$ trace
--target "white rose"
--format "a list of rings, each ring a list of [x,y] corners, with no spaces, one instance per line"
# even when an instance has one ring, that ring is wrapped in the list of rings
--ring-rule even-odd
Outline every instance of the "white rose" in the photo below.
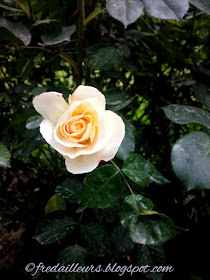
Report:
[[[90,172],[96,168],[101,161],[108,161],[114,158],[123,139],[125,134],[125,127],[121,118],[115,113],[105,109],[105,98],[103,94],[95,88],[90,86],[82,86],[80,85],[69,98],[69,105],[64,99],[60,93],[54,92],[46,92],[36,96],[33,100],[33,104],[37,112],[45,118],[40,125],[40,132],[47,143],[64,156],[67,170],[74,174],[78,174]]]

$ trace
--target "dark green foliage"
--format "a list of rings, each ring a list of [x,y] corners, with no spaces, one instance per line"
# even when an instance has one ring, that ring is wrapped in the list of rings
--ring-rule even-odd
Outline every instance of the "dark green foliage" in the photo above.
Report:
[[[0,144],[0,166],[3,167],[10,167],[10,159],[11,155],[9,151],[6,146],[5,146],[2,144]]]
[[[151,183],[162,184],[169,183],[169,182],[152,164],[141,156],[137,154],[132,154],[127,158],[122,167],[122,170],[124,174],[137,184],[142,187],[148,187]]]
[[[120,197],[122,189],[120,175],[117,169],[111,165],[106,165],[96,169],[87,176],[84,185],[83,184],[82,197],[83,207],[94,208],[105,208],[111,206],[117,202]]]
[[[34,237],[39,243],[44,244],[50,244],[55,242],[69,235],[73,232],[75,224],[74,220],[72,218],[65,215],[61,215],[57,216],[58,215],[54,216],[48,216],[42,221],[38,224],[37,229],[37,233]]]
[[[77,1],[47,0],[12,1],[2,0],[0,4],[0,170],[0,192],[1,272],[3,279],[31,279],[31,275],[23,270],[28,262],[38,263],[42,261],[46,266],[58,263],[66,266],[77,262],[82,265],[104,265],[117,263],[121,265],[156,266],[172,265],[175,269],[173,273],[151,273],[119,276],[120,279],[192,279],[207,279],[209,275],[207,258],[210,248],[208,227],[210,198],[210,161],[209,118],[210,104],[209,81],[209,0],[129,0],[85,1],[85,21],[81,22],[82,11],[77,9]],[[79,84],[95,86],[106,96],[106,110],[112,110],[122,117],[125,124],[125,136],[113,162],[103,162],[89,174],[74,175],[67,172],[63,157],[47,144],[40,134],[39,127],[43,119],[33,108],[32,101],[35,96],[47,91],[61,92],[66,100]],[[119,279],[116,273],[39,273],[33,279]]]
[[[208,134],[201,132],[193,132],[186,135],[177,141],[173,148],[172,152],[171,157],[172,164],[174,171],[185,187],[186,190],[190,190],[195,188],[208,189],[210,188],[210,171],[209,173],[210,165],[210,137]]]

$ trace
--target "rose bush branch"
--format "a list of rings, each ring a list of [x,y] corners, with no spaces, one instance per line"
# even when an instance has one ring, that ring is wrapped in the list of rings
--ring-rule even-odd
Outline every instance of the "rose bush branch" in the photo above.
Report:
[[[83,53],[83,42],[84,30],[85,12],[85,1],[83,0],[77,0],[77,6],[79,11],[78,18],[78,47],[77,64],[78,69],[77,82],[77,86],[81,84],[83,75],[82,76],[82,71]]]

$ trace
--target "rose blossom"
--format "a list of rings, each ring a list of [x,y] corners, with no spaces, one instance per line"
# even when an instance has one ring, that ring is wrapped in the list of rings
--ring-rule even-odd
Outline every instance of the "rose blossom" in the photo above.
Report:
[[[114,158],[123,139],[125,134],[125,126],[120,116],[113,112],[105,109],[105,98],[103,94],[95,88],[90,86],[84,86],[80,85],[69,98],[68,103],[64,99],[61,93],[53,92],[46,92],[36,96],[33,100],[33,104],[37,112],[45,118],[40,125],[40,131],[44,139],[56,150],[64,156],[67,170],[74,174],[78,174],[90,172],[96,168],[101,161],[108,161]]]

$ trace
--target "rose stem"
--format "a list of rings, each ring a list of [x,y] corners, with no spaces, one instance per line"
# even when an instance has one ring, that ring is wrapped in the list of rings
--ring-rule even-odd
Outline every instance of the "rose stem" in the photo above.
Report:
[[[85,4],[84,0],[77,0],[77,6],[79,10],[78,19],[78,54],[77,58],[78,70],[77,82],[77,86],[81,84],[82,80],[82,71],[83,53],[83,37],[84,29],[85,11]]]

